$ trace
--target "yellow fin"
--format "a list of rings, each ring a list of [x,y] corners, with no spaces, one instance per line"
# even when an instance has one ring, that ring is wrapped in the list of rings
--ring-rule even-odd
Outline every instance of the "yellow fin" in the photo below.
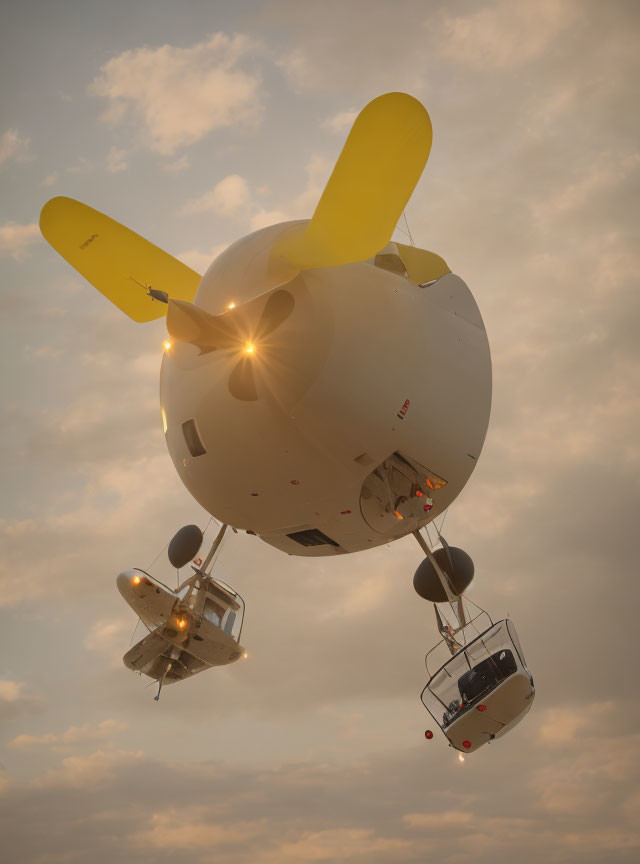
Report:
[[[389,93],[374,99],[358,115],[310,222],[307,226],[284,235],[274,248],[274,255],[283,257],[297,269],[337,266],[370,258],[386,245],[422,173],[431,148],[432,130],[428,113],[419,101],[405,93]]]
[[[144,322],[165,316],[168,304],[154,299],[146,292],[149,287],[166,293],[170,298],[190,301],[194,300],[201,276],[183,263],[116,221],[86,205],[67,197],[56,197],[45,203],[40,216],[40,228],[44,237],[61,256],[98,290],[135,322]]]
[[[435,253],[414,247],[396,243],[399,256],[405,266],[408,277],[411,281],[418,285],[435,280],[451,271],[444,259]]]

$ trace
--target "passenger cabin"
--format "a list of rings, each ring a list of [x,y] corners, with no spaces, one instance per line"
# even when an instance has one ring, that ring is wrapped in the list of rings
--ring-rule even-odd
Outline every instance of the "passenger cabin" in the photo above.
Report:
[[[531,707],[535,693],[533,679],[527,667],[513,622],[507,619],[494,624],[463,646],[432,674],[421,696],[423,703],[454,748],[462,752],[473,752],[486,743],[503,735],[521,721]],[[436,654],[442,642],[427,655],[427,668],[429,672],[429,658]]]
[[[240,595],[224,583],[197,571],[174,591],[144,571],[136,568],[119,574],[117,581],[119,591],[150,632],[123,656],[125,666],[169,685],[213,666],[225,665],[236,661],[244,651],[240,641],[244,612],[244,603]]]

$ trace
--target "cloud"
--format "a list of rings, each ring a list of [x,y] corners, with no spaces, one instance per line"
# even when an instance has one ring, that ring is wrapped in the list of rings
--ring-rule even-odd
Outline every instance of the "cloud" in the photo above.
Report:
[[[26,224],[21,224],[11,221],[0,226],[0,256],[9,256],[20,262],[26,257],[29,247],[41,237],[39,227],[36,223]]]
[[[9,128],[0,138],[0,165],[12,159],[18,162],[24,162],[29,161],[32,157],[30,151],[30,139],[22,137],[18,130],[14,128]]]
[[[108,785],[117,778],[123,767],[130,767],[143,759],[142,751],[112,750],[104,750],[100,749],[85,757],[70,756],[62,760],[61,765],[34,781],[34,786],[41,788],[50,788],[61,789],[68,788],[86,790]]]
[[[216,33],[187,49],[166,44],[158,48],[144,47],[124,52],[105,63],[89,88],[91,94],[105,100],[108,104],[102,118],[109,126],[117,127],[127,120],[137,131],[135,137],[138,146],[144,146],[164,156],[170,156],[179,149],[193,144],[215,129],[259,122],[262,112],[259,72],[245,70],[242,65],[251,60],[260,47],[254,40],[239,34],[230,37],[223,33]]]
[[[26,749],[41,746],[59,749],[74,747],[81,744],[110,739],[127,728],[127,723],[114,719],[107,719],[96,724],[87,723],[80,726],[72,726],[60,734],[48,733],[39,736],[26,734],[20,734],[10,741],[8,746],[13,749]]]
[[[76,175],[87,175],[96,171],[96,165],[91,160],[83,156],[77,158],[75,163],[66,169],[69,174]]]
[[[177,257],[186,264],[200,274],[204,274],[216,257],[229,246],[226,242],[221,244],[216,244],[207,251],[202,251],[198,249],[191,249],[178,253]]]
[[[314,153],[308,160],[305,166],[306,182],[301,192],[291,199],[278,202],[278,206],[270,208],[263,206],[260,200],[272,194],[268,187],[262,187],[252,190],[247,180],[240,175],[232,174],[222,179],[210,190],[199,197],[186,202],[181,212],[186,215],[209,212],[247,222],[247,227],[252,231],[288,220],[311,217],[319,200],[333,168],[333,163],[326,158]],[[202,263],[197,252],[189,257],[201,265],[195,269],[202,269]],[[182,259],[189,262],[182,254]],[[226,248],[226,243],[220,250]]]
[[[259,208],[251,215],[249,223],[251,231],[256,231],[262,228],[271,226],[280,222],[286,221],[284,211],[279,209],[269,209]]]
[[[568,178],[567,182],[559,184],[548,198],[533,205],[532,210],[533,217],[543,230],[562,223],[574,212],[586,207],[595,206],[598,196],[609,193],[622,184],[632,182],[640,175],[640,153],[636,152],[627,153],[623,152],[614,153],[603,151],[589,165],[582,167],[579,176],[575,178]]]
[[[59,175],[59,171],[53,171],[45,177],[41,184],[42,186],[46,187],[50,187],[54,185],[58,181]]]
[[[266,825],[264,821],[246,822],[232,822],[222,825],[212,821],[210,812],[204,807],[195,807],[179,808],[171,807],[152,814],[149,827],[140,831],[131,838],[133,845],[142,849],[179,850],[181,854],[198,850],[206,852],[221,846],[230,846],[245,845],[246,841],[259,833],[264,833]]]
[[[572,3],[565,0],[539,0],[535,5],[500,2],[467,16],[452,17],[447,13],[442,20],[438,43],[440,54],[461,63],[502,69],[522,64],[540,56],[549,46],[575,19],[579,11]]]
[[[302,862],[325,861],[346,861],[367,856],[366,860],[370,860],[372,856],[385,855],[386,860],[389,860],[387,856],[396,855],[411,844],[401,838],[386,838],[377,836],[373,828],[353,828],[336,828],[315,832],[305,832],[295,840],[282,843],[276,851],[263,857],[265,861],[281,862],[285,861]]]
[[[8,679],[1,679],[0,684],[0,719],[4,721],[28,714],[39,713],[43,710],[44,702],[40,695],[29,691],[26,684]]]
[[[86,636],[84,642],[85,647],[88,651],[95,652],[104,656],[113,668],[124,669],[122,658],[130,646],[140,639],[145,631],[136,638],[132,633],[137,627],[136,620],[129,614],[123,614],[118,617],[100,618],[92,626]]]
[[[355,120],[358,113],[357,111],[352,109],[353,110],[339,112],[325,119],[322,125],[337,134],[341,134],[350,130]]]
[[[262,769],[206,759],[187,763],[181,758],[152,758],[135,751],[100,749],[86,756],[71,756],[29,781],[6,781],[0,819],[5,849],[20,848],[26,860],[37,860],[43,851],[85,861],[88,847],[96,864],[120,857],[134,864],[179,853],[181,861],[208,864],[222,859],[229,864],[303,862],[399,861],[422,864],[426,857],[458,864],[486,864],[515,857],[527,864],[542,860],[570,862],[603,860],[628,861],[615,853],[640,847],[640,837],[634,827],[635,774],[629,771],[615,782],[610,775],[588,774],[599,762],[594,750],[580,769],[591,793],[599,781],[607,785],[606,797],[596,796],[586,824],[580,811],[551,811],[537,803],[541,785],[554,779],[556,756],[542,756],[544,776],[528,778],[530,762],[522,747],[510,748],[510,758],[499,759],[494,752],[488,761],[479,753],[454,774],[459,781],[451,784],[451,757],[445,748],[430,755],[426,774],[423,744],[362,759],[345,758],[338,764],[320,764],[314,759]],[[628,738],[610,747],[602,762],[632,761],[636,753]],[[407,810],[407,804],[421,800],[422,812]],[[28,829],[19,814],[29,811]],[[570,763],[559,765],[560,777]]]
[[[190,161],[188,155],[185,153],[176,159],[162,164],[162,169],[169,174],[173,174],[180,173],[188,169],[190,165]]]
[[[593,737],[596,730],[607,728],[612,735],[616,727],[616,717],[617,711],[612,701],[587,705],[557,707],[548,709],[538,728],[538,734],[541,744],[554,748],[572,746],[582,746],[585,736]]]
[[[439,811],[431,813],[412,813],[403,815],[403,821],[410,827],[417,828],[440,829],[447,832],[453,829],[466,826],[473,820],[473,815],[470,811],[454,810],[447,811]]]
[[[112,145],[109,151],[106,161],[106,165],[108,173],[118,173],[127,169],[126,152],[125,150]]]
[[[196,214],[208,212],[213,212],[223,216],[233,216],[242,213],[249,205],[251,196],[248,182],[238,174],[231,174],[221,180],[209,191],[197,198],[188,200],[181,211],[186,214]]]

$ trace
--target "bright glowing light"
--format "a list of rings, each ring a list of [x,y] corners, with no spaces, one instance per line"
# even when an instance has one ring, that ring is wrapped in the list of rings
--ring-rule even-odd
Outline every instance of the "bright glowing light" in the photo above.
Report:
[[[245,353],[250,354],[254,353],[255,347],[252,343],[248,343],[245,347]]]
[[[163,343],[163,347],[165,351],[169,351],[171,349],[172,345],[171,341],[166,339]]]
[[[459,753],[458,758],[459,762],[464,762],[465,760],[465,758],[463,754],[461,753]]]
[[[141,577],[138,575],[134,575],[131,580],[132,584],[137,586],[138,585],[139,585],[141,581]]]
[[[236,303],[232,301],[233,302],[228,303],[226,307],[229,310],[231,310],[235,308],[236,307]]]
[[[249,655],[248,654],[246,651],[243,655],[243,658],[246,659],[247,659]]]
[[[166,436],[168,426],[167,425],[167,420],[165,411],[162,405],[161,407],[162,423],[163,427],[163,431]]]
[[[186,619],[182,618],[178,620],[177,624],[179,628],[179,629],[183,630],[187,627],[187,623]]]

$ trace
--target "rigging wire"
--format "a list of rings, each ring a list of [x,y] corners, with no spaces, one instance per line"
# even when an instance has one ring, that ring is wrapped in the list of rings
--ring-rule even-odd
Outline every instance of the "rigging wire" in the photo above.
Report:
[[[168,547],[170,541],[168,541],[165,545],[160,551],[150,565],[146,568],[146,572],[150,572],[152,567],[154,566],[164,551],[166,551]]]
[[[403,211],[403,216],[405,223],[407,231],[408,232],[406,232],[410,240],[411,246],[415,247],[415,243],[412,236],[408,223],[407,217],[406,215],[406,211]]]
[[[438,534],[439,539],[442,540],[442,532],[445,521],[449,511],[448,507],[444,514],[439,530],[435,525],[435,521],[434,520],[434,525]]]

